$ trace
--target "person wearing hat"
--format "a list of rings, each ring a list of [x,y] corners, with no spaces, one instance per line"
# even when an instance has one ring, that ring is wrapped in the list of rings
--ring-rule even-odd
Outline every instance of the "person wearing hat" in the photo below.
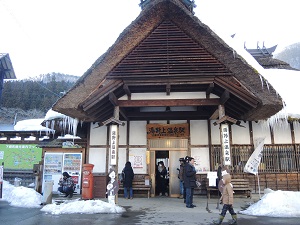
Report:
[[[178,177],[180,180],[180,194],[179,198],[181,199],[185,198],[184,180],[184,173],[185,159],[183,158],[179,158],[180,165]]]
[[[65,193],[65,197],[67,197],[72,198],[73,196],[74,186],[75,186],[74,182],[72,178],[67,172],[63,172],[63,176],[64,177],[60,178],[59,183],[60,187],[58,189],[59,192],[64,193]]]
[[[196,170],[194,166],[194,158],[192,157],[187,156],[186,159],[186,163],[184,169],[184,186],[186,190],[186,207],[188,208],[192,208],[196,207],[193,203],[193,197],[194,189],[196,186]]]

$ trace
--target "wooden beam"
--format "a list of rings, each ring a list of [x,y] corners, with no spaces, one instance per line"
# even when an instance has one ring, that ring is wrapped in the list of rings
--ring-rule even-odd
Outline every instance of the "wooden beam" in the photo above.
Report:
[[[114,106],[118,106],[118,102],[117,98],[112,91],[110,94],[109,92],[109,100],[112,104]]]
[[[166,93],[168,97],[170,94],[171,86],[172,85],[168,84],[166,86]]]
[[[214,120],[218,119],[219,115],[219,109],[216,109],[214,113],[213,113],[209,119],[210,120]]]
[[[127,95],[129,100],[131,99],[131,92],[128,85],[126,84],[124,84],[123,87],[124,90]]]
[[[120,107],[146,107],[165,106],[209,106],[218,105],[220,104],[219,99],[169,99],[167,100],[161,99],[157,100],[118,100],[117,102]]]
[[[213,83],[209,84],[209,85],[206,91],[206,98],[209,98],[209,96],[212,92],[214,88],[214,83]]]
[[[225,90],[222,95],[220,99],[220,103],[223,105],[229,100],[230,96],[230,94],[228,90]]]
[[[113,94],[115,93],[110,93],[109,95],[109,99],[111,103],[112,103],[114,107],[117,107],[118,106],[118,102],[117,97]],[[127,122],[128,120],[128,119],[124,111],[120,109],[118,110],[120,114],[124,117]]]

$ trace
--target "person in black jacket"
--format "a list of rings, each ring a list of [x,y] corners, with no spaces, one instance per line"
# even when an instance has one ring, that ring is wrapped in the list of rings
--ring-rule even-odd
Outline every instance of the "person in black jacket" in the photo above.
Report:
[[[123,180],[124,194],[124,198],[126,199],[128,198],[133,199],[133,195],[132,182],[134,177],[134,173],[132,168],[131,166],[131,162],[127,161],[129,162],[126,162],[125,166],[122,172],[123,174]],[[128,188],[129,190],[129,197],[128,194]]]
[[[184,170],[184,186],[186,190],[186,207],[189,208],[193,208],[197,206],[193,204],[193,197],[194,189],[196,186],[196,170],[194,166],[194,158],[187,156],[186,157],[186,162]]]
[[[163,162],[164,161],[161,161],[159,162],[158,163],[156,176],[157,182],[157,187],[159,194],[159,196],[168,196],[167,189],[167,179],[166,181],[167,175],[167,170]]]

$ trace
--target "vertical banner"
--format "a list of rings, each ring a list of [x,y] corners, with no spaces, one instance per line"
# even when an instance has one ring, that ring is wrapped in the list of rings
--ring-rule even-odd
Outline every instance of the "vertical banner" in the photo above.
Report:
[[[116,165],[117,163],[117,157],[118,141],[118,136],[117,138],[118,132],[118,126],[116,125],[111,125],[111,133],[110,142],[111,140],[110,145],[110,164],[112,165]]]
[[[254,152],[252,154],[248,160],[244,168],[244,172],[247,172],[252,174],[257,175],[258,171],[258,168],[261,160],[264,143],[265,138],[259,138],[257,141],[257,145]]]
[[[0,167],[0,199],[2,199],[3,185],[3,164],[4,164],[2,161],[2,165]]]
[[[221,133],[222,151],[223,153],[224,165],[231,165],[231,161],[230,144],[230,140],[229,125],[227,124],[221,124]]]

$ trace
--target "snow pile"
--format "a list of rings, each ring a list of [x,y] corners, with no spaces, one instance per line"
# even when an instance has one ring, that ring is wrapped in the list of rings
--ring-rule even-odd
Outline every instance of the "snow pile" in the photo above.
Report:
[[[6,181],[3,181],[3,188],[2,199],[10,203],[11,206],[21,207],[30,208],[36,208],[40,207],[41,203],[42,195],[37,192],[33,189],[24,187],[22,186],[16,187],[10,184]]]
[[[273,191],[270,189],[268,189],[263,192],[267,193],[256,203],[252,205],[245,210],[239,212],[242,214],[258,216],[281,217],[300,217],[300,192],[284,191]]]
[[[79,199],[75,199],[77,200],[69,200],[59,205],[54,204],[50,204],[43,207],[41,210],[42,211],[53,214],[57,215],[60,214],[71,214],[75,213],[86,214],[107,213],[121,213],[125,212],[125,209],[119,206],[99,200],[95,200],[79,201]]]
[[[113,204],[99,200],[88,200],[84,201],[79,199],[72,200],[67,200],[63,203],[59,205],[54,204],[56,203],[46,205],[40,210],[50,214],[56,215],[61,214],[72,214],[76,213],[85,214],[108,213],[122,213],[126,211],[123,207]],[[42,199],[42,195],[37,192],[33,189],[20,186],[21,187],[16,187],[10,184],[6,181],[3,181],[3,187],[2,200],[9,202],[11,206],[21,207],[28,208],[37,208],[41,207]],[[75,198],[76,196],[72,197]]]

